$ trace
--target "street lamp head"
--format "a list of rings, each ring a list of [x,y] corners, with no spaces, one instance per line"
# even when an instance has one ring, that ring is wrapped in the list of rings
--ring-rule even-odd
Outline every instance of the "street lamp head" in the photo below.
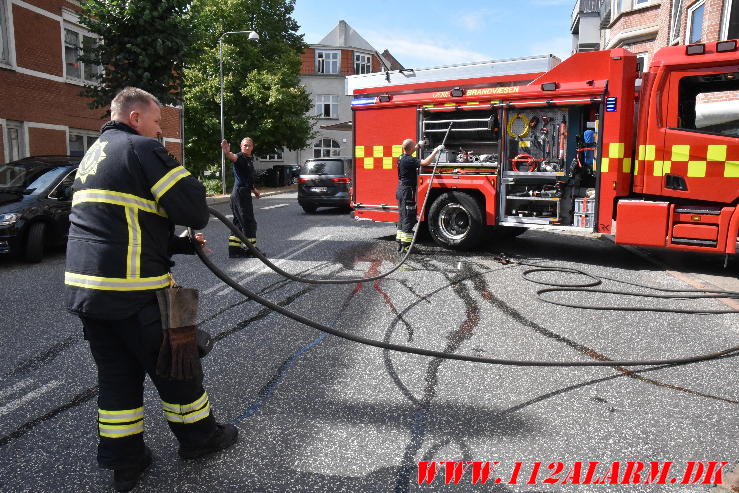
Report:
[[[260,38],[257,32],[253,31],[252,30],[248,36],[248,40],[251,41],[257,42]]]

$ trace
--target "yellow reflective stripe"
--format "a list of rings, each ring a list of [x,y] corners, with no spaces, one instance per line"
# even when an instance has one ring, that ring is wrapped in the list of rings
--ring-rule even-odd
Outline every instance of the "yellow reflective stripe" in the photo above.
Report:
[[[608,158],[623,158],[624,156],[625,147],[623,143],[609,143]]]
[[[170,411],[181,414],[185,413],[197,408],[201,407],[204,403],[208,401],[207,392],[204,392],[201,397],[191,403],[185,404],[174,404],[163,401],[162,402],[163,409],[166,411]]]
[[[138,210],[133,207],[126,207],[125,212],[128,230],[128,236],[127,263],[126,278],[140,278],[141,237],[141,230],[138,215]]]
[[[706,177],[706,171],[707,161],[688,161],[688,170],[687,177]]]
[[[739,177],[739,161],[727,161],[725,165],[724,176],[728,178],[733,176],[734,178]]]
[[[164,411],[164,415],[168,421],[177,423],[190,424],[196,422],[205,418],[209,416],[210,412],[209,402],[203,409],[189,413],[181,414],[177,414]]]
[[[142,278],[112,278],[86,275],[69,272],[65,272],[65,284],[84,288],[101,290],[120,291],[150,290],[163,288],[169,286],[169,274],[154,277]]]
[[[162,196],[173,186],[180,180],[191,174],[182,166],[177,166],[171,170],[152,186],[151,191],[156,201],[159,201]]]
[[[167,217],[166,213],[159,207],[156,202],[130,194],[105,190],[92,189],[78,191],[74,193],[72,205],[74,206],[83,202],[92,202],[105,203],[127,207],[135,207],[141,210],[162,216]]]
[[[111,438],[120,438],[144,432],[144,427],[143,418],[135,423],[124,425],[109,425],[99,424],[98,427],[100,436]]]
[[[144,418],[144,406],[138,408],[129,410],[113,410],[115,411],[98,409],[99,421],[107,423],[114,423],[136,421]]]

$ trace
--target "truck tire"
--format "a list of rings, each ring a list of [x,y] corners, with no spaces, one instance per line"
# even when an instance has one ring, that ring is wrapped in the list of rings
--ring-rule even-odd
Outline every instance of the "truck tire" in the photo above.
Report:
[[[28,262],[36,263],[41,261],[43,257],[44,245],[44,241],[46,225],[40,222],[32,223],[28,232],[24,252],[24,259]]]
[[[478,246],[483,237],[484,229],[482,210],[481,206],[475,198],[463,192],[446,192],[438,197],[433,203],[429,211],[428,229],[434,241],[441,246],[455,250],[470,250]]]

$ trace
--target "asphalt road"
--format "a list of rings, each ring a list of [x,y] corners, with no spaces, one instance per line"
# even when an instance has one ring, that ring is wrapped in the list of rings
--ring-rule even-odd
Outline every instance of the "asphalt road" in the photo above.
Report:
[[[173,273],[180,284],[201,289],[200,324],[217,339],[216,347],[204,361],[207,390],[218,420],[234,422],[240,430],[240,442],[223,454],[202,461],[183,463],[176,458],[177,445],[161,414],[160,403],[150,382],[146,394],[146,438],[156,460],[136,491],[179,492],[393,492],[481,490],[499,492],[718,492],[730,489],[679,484],[690,461],[725,461],[724,476],[739,469],[739,359],[730,358],[674,367],[533,368],[461,362],[381,350],[320,333],[244,299],[209,273],[196,257],[179,256]],[[691,288],[687,282],[702,282],[738,290],[735,259],[726,271],[718,258],[634,252],[603,239],[532,231],[474,254],[456,254],[423,242],[405,267],[381,281],[323,286],[287,282],[254,259],[226,259],[226,228],[213,219],[205,232],[214,251],[210,257],[244,285],[291,310],[347,332],[378,340],[458,354],[524,360],[629,360],[675,358],[739,347],[739,314],[699,315],[641,311],[601,311],[569,308],[545,303],[534,297],[540,286],[521,277],[525,267],[495,261],[499,253],[527,262],[579,268],[597,276],[667,288]],[[0,295],[4,307],[0,332],[0,492],[92,492],[112,490],[110,472],[96,468],[96,372],[77,319],[62,309],[64,251],[55,251],[37,266],[0,259]],[[387,271],[396,261],[393,225],[353,221],[345,212],[323,209],[311,216],[303,213],[291,192],[255,200],[261,249],[283,269],[306,276],[357,278]],[[595,478],[606,474],[613,461],[620,461],[620,481],[628,462],[673,462],[666,484],[560,485],[578,461],[600,463]],[[444,467],[431,484],[418,485],[418,461],[500,461],[486,485],[471,485],[471,468],[456,485],[444,485]],[[580,304],[715,309],[730,307],[718,300],[659,300],[566,291],[549,295],[554,299]],[[545,272],[532,275],[540,281],[583,282],[583,276]],[[603,287],[641,292],[647,290],[606,280]],[[507,484],[518,467],[518,484]],[[542,483],[551,474],[558,483]]]

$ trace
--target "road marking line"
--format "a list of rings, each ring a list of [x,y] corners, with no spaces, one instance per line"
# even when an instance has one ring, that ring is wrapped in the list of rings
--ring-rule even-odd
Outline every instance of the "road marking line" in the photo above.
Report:
[[[264,207],[260,208],[261,210],[265,210],[289,206],[289,204],[285,203],[281,204],[280,204]]]
[[[62,381],[55,380],[37,389],[14,401],[12,401],[8,404],[0,408],[0,416],[3,416],[13,411],[29,401],[57,387],[62,385]]]
[[[29,378],[21,381],[6,389],[0,390],[0,399],[12,394],[25,387],[33,383],[33,380]]]
[[[277,261],[272,263],[278,266],[305,250],[326,239],[332,236],[329,234],[318,240],[310,243],[304,247],[296,251],[292,254]],[[266,273],[272,270],[267,266],[262,264],[262,268],[257,271],[251,276],[247,277],[245,276],[237,282],[240,283],[253,279],[257,275],[261,274]],[[220,296],[227,294],[230,290],[234,290],[229,285],[221,291],[216,294]],[[248,276],[249,272],[246,273]]]

